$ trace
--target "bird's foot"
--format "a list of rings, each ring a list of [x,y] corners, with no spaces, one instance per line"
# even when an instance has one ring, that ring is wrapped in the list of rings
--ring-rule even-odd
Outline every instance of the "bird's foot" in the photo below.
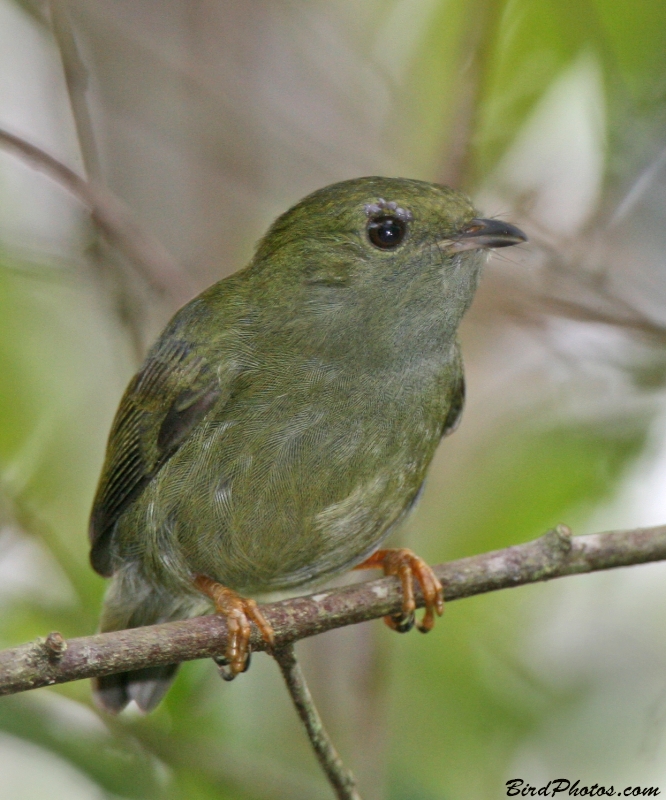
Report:
[[[434,625],[436,614],[441,616],[444,608],[443,587],[432,569],[425,561],[407,548],[378,550],[365,561],[355,567],[355,569],[381,568],[386,576],[396,576],[401,580],[403,595],[402,613],[384,618],[385,623],[394,630],[402,633],[411,630],[415,623],[414,578],[419,583],[424,597],[425,605],[425,613],[421,621],[415,625],[423,633],[430,631]]]
[[[232,590],[203,575],[198,575],[194,582],[195,587],[214,602],[216,611],[227,619],[228,633],[227,647],[224,654],[215,659],[225,680],[231,680],[248,668],[250,657],[250,622],[254,622],[259,629],[266,643],[271,647],[274,643],[274,631],[261,612],[255,601],[241,596]]]

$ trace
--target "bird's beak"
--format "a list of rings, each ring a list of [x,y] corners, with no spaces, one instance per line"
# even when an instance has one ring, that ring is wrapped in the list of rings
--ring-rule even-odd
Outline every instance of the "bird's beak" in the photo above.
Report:
[[[526,242],[528,237],[518,228],[503,221],[492,219],[475,218],[470,221],[457,236],[450,238],[445,244],[448,251],[458,252],[475,249],[486,249],[510,246]]]

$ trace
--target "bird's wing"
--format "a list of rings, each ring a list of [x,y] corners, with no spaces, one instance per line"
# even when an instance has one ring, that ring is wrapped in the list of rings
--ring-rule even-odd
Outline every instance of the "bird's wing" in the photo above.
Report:
[[[449,435],[455,431],[460,422],[465,400],[465,381],[461,355],[459,347],[457,349],[457,357],[458,367],[456,380],[452,390],[449,409],[442,427],[442,437]]]
[[[131,381],[118,409],[109,438],[105,463],[93,506],[89,530],[92,566],[100,575],[108,576],[112,573],[111,544],[117,520],[130,503],[135,500],[168,459],[172,456],[212,407],[230,387],[224,386],[216,370],[186,342],[167,339],[152,352],[144,366]]]

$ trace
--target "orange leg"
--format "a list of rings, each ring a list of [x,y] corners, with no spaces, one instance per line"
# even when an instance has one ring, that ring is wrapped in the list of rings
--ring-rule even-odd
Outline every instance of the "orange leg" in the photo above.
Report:
[[[222,663],[228,667],[228,673],[221,673],[225,679],[230,680],[247,668],[249,656],[250,620],[256,624],[267,644],[272,646],[274,642],[273,629],[262,614],[254,600],[245,598],[204,575],[198,575],[194,582],[195,587],[214,602],[216,612],[226,617],[228,628],[228,640],[226,652]]]
[[[420,631],[426,633],[434,627],[435,613],[441,617],[444,608],[443,587],[433,571],[424,561],[410,550],[405,548],[378,550],[354,569],[382,568],[386,576],[397,576],[401,581],[403,593],[402,614],[383,618],[385,623],[394,630],[406,633],[414,624],[414,614],[416,606],[414,596],[414,578],[418,581],[424,596],[425,606],[425,613],[421,622],[416,624]]]

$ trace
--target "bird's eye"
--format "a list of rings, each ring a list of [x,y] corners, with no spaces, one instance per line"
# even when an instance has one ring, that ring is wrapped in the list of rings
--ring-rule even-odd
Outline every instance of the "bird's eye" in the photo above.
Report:
[[[406,222],[395,216],[382,216],[371,220],[367,226],[368,236],[372,244],[381,249],[390,249],[398,246],[403,240],[407,231]]]

